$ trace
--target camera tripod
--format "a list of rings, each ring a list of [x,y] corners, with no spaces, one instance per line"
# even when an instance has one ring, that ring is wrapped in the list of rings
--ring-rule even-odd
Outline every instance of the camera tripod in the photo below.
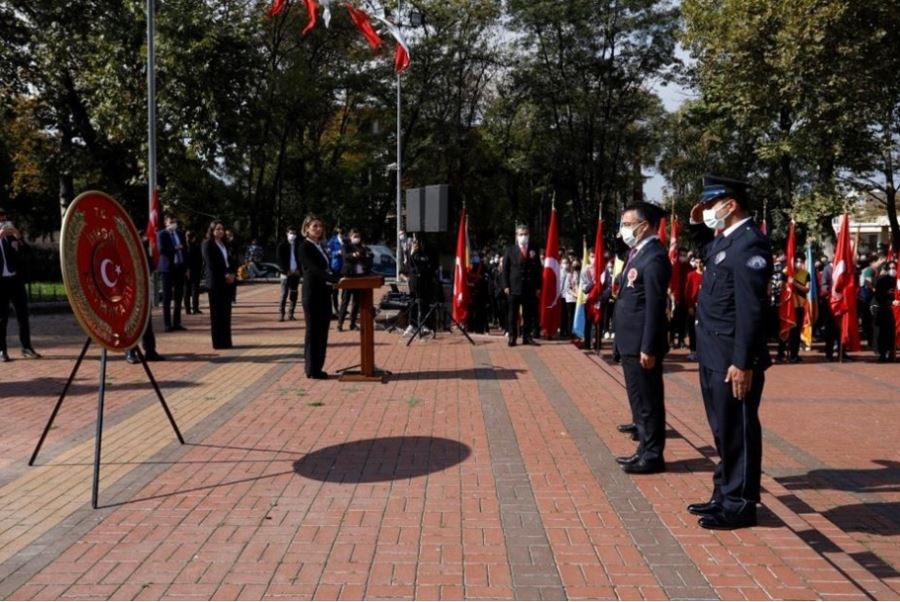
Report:
[[[422,338],[425,336],[423,330],[429,319],[434,315],[436,320],[435,328],[432,332],[432,338],[436,338],[438,326],[444,326],[445,330],[449,332],[451,328],[446,324],[448,320],[464,335],[471,345],[475,345],[473,340],[462,325],[449,314],[447,313],[444,302],[440,301],[433,302],[429,304],[427,312],[422,317],[422,307],[421,298],[415,301],[417,308],[418,326],[405,345],[410,346],[417,337]]]

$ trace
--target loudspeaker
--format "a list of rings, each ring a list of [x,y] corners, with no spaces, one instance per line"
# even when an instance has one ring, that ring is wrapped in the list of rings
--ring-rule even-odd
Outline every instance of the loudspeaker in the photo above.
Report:
[[[415,188],[406,190],[406,201],[407,205],[406,216],[406,230],[409,232],[422,232],[425,228],[425,213],[426,209],[425,200],[425,190],[422,188]]]
[[[448,229],[448,207],[449,187],[445,184],[433,185],[425,187],[425,211],[424,232],[446,232]]]

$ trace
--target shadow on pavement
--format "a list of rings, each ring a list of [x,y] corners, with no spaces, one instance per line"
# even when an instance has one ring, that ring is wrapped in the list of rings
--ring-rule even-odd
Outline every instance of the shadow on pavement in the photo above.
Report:
[[[58,377],[42,377],[34,380],[18,381],[6,381],[0,382],[0,398],[23,397],[49,397],[58,398],[68,378]],[[116,381],[107,381],[107,392],[113,394],[117,391],[128,391],[141,390],[154,391],[143,372],[139,375],[145,380],[124,383]],[[96,393],[98,389],[98,380],[72,383],[67,393],[67,396]],[[162,390],[178,389],[197,386],[199,383],[180,380],[162,380],[157,382]]]
[[[483,370],[469,369],[447,370],[427,370],[421,371],[399,372],[393,373],[390,377],[390,381],[419,380],[437,380],[446,379],[469,380],[517,380],[519,374],[527,371],[525,370],[494,368]]]
[[[874,469],[816,469],[801,475],[793,475],[777,478],[778,482],[790,490],[813,489],[835,489],[859,493],[900,493],[900,462],[888,460],[873,460],[873,463],[882,467]]]
[[[310,453],[294,463],[294,471],[301,476],[320,481],[342,483],[367,483],[402,480],[439,472],[462,462],[471,454],[471,448],[457,441],[437,437],[419,436],[404,437],[390,437],[360,440],[327,447]]]

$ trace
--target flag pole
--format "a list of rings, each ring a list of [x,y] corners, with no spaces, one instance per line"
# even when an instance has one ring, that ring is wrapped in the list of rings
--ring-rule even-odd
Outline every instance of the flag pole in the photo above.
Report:
[[[155,30],[155,0],[146,0],[147,44],[147,98],[148,142],[147,175],[148,183],[148,224],[152,217],[155,205],[154,201],[157,196],[157,144],[156,83]],[[152,275],[151,269],[151,278],[152,300],[150,304],[151,310],[158,297],[157,280]],[[148,241],[150,249],[154,248],[155,242]]]
[[[399,71],[396,75],[396,234],[396,250],[397,248],[396,272],[395,276],[398,283],[400,279],[401,257],[400,241],[402,201],[402,146],[401,137],[402,133],[401,114],[401,75]],[[401,0],[397,0],[397,17],[396,24],[398,33],[401,31],[402,23]]]

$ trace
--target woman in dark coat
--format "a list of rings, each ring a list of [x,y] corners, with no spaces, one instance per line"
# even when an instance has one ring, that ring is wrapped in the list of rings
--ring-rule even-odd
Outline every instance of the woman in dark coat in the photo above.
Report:
[[[206,238],[202,244],[202,255],[205,266],[205,274],[208,290],[209,308],[213,349],[228,349],[232,347],[231,324],[232,298],[232,288],[235,281],[236,264],[226,245],[224,223],[217,220],[211,223]]]
[[[298,250],[303,275],[302,286],[302,304],[306,326],[304,350],[305,354],[305,371],[307,378],[318,379],[325,379],[329,376],[323,369],[326,353],[328,334],[332,317],[331,296],[332,284],[337,280],[330,270],[327,251],[324,245],[324,224],[321,219],[313,215],[305,217],[300,234],[305,237]]]

